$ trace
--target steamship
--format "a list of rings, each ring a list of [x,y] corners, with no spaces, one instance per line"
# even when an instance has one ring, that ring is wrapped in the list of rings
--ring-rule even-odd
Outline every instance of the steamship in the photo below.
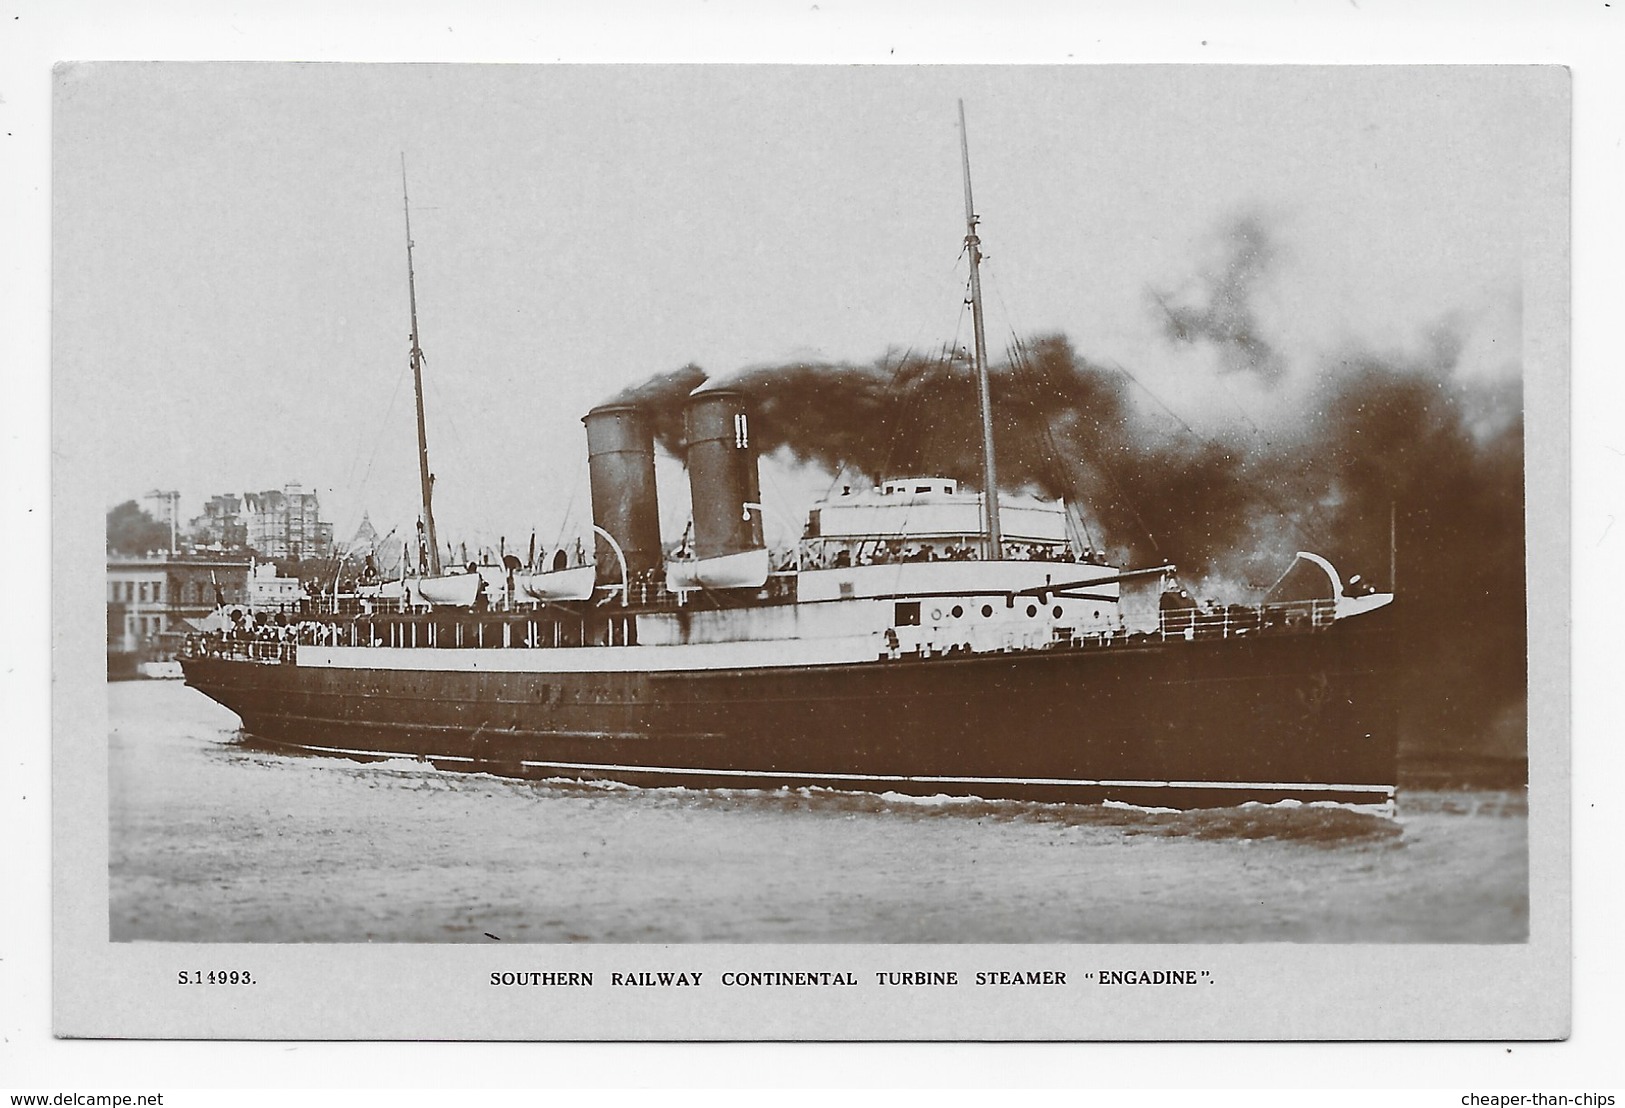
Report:
[[[1303,551],[1292,578],[1309,584],[1299,595],[1249,607],[1199,608],[1162,589],[1173,566],[1124,571],[1070,540],[1063,505],[997,493],[979,274],[981,254],[965,149],[966,238],[982,438],[982,490],[936,475],[896,475],[814,504],[793,558],[771,557],[765,539],[748,396],[710,381],[690,394],[683,413],[693,538],[668,554],[660,533],[651,419],[636,403],[609,402],[585,414],[594,539],[592,560],[560,551],[531,562],[445,570],[434,525],[424,426],[409,204],[405,205],[422,502],[416,575],[374,587],[356,610],[323,614],[316,634],[257,633],[243,612],[183,661],[187,683],[237,713],[251,742],[354,759],[412,758],[443,767],[516,776],[700,789],[815,789],[1209,808],[1252,802],[1331,802],[1392,809],[1396,775],[1396,723],[1390,676],[1392,596],[1349,587],[1325,558]]]

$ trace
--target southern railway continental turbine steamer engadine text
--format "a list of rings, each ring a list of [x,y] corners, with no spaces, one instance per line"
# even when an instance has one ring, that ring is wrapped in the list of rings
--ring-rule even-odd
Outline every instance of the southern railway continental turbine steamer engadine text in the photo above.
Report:
[[[291,622],[282,614],[229,611],[183,662],[188,683],[240,715],[245,733],[259,742],[352,758],[404,757],[495,773],[696,788],[811,788],[1185,807],[1293,800],[1392,806],[1396,776],[1396,711],[1390,671],[1392,595],[1350,585],[1320,556],[1300,552],[1292,577],[1317,585],[1293,598],[1251,606],[1197,607],[1171,590],[1155,597],[1173,567],[1121,571],[1070,537],[1064,505],[997,491],[981,306],[980,249],[965,156],[966,247],[982,431],[980,492],[943,476],[886,475],[872,488],[847,489],[814,505],[795,551],[771,556],[764,535],[750,405],[744,393],[708,382],[689,395],[683,415],[693,523],[678,545],[661,543],[650,416],[634,403],[608,403],[585,415],[593,521],[590,544],[446,570],[433,522],[414,290],[412,339],[423,500],[416,549],[406,551],[400,576],[327,597]]]

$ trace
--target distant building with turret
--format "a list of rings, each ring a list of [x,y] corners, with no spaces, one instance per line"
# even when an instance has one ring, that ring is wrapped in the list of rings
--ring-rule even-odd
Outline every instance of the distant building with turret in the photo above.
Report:
[[[305,491],[300,483],[289,483],[281,489],[245,494],[243,498],[243,514],[247,545],[263,558],[325,558],[333,553],[333,524],[321,520],[317,493]]]
[[[380,537],[368,513],[364,512],[362,521],[355,535],[344,549],[349,564],[355,567],[357,572],[364,568],[368,558],[372,558],[372,567],[382,578],[391,578],[398,574],[402,557],[401,543],[392,531],[389,536]]]

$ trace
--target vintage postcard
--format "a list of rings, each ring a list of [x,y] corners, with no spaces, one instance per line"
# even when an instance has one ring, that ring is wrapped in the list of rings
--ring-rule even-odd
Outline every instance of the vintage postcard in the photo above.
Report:
[[[53,133],[55,1031],[67,1037],[489,1039],[1559,1039],[1570,1025],[1567,628],[1528,615],[1568,610],[1570,73],[1558,66],[596,66],[72,61],[55,70]]]

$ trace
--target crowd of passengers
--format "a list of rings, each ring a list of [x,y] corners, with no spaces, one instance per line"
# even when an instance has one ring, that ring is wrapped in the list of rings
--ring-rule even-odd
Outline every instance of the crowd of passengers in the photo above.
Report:
[[[803,570],[921,562],[982,560],[982,549],[972,544],[952,544],[940,550],[930,545],[907,544],[896,540],[860,545],[857,550],[844,546],[834,549],[827,546],[804,548],[800,565]],[[1075,554],[1068,546],[1038,543],[1004,542],[1002,549],[1005,560],[1077,563],[1096,565],[1108,565],[1103,552],[1090,549]],[[796,569],[795,557],[793,551],[780,564],[779,569]]]
[[[189,653],[213,653],[228,652],[237,644],[279,644],[338,645],[344,632],[338,624],[303,618],[290,619],[285,612],[254,612],[236,607],[229,612],[229,625],[223,629],[188,636],[186,643]]]

